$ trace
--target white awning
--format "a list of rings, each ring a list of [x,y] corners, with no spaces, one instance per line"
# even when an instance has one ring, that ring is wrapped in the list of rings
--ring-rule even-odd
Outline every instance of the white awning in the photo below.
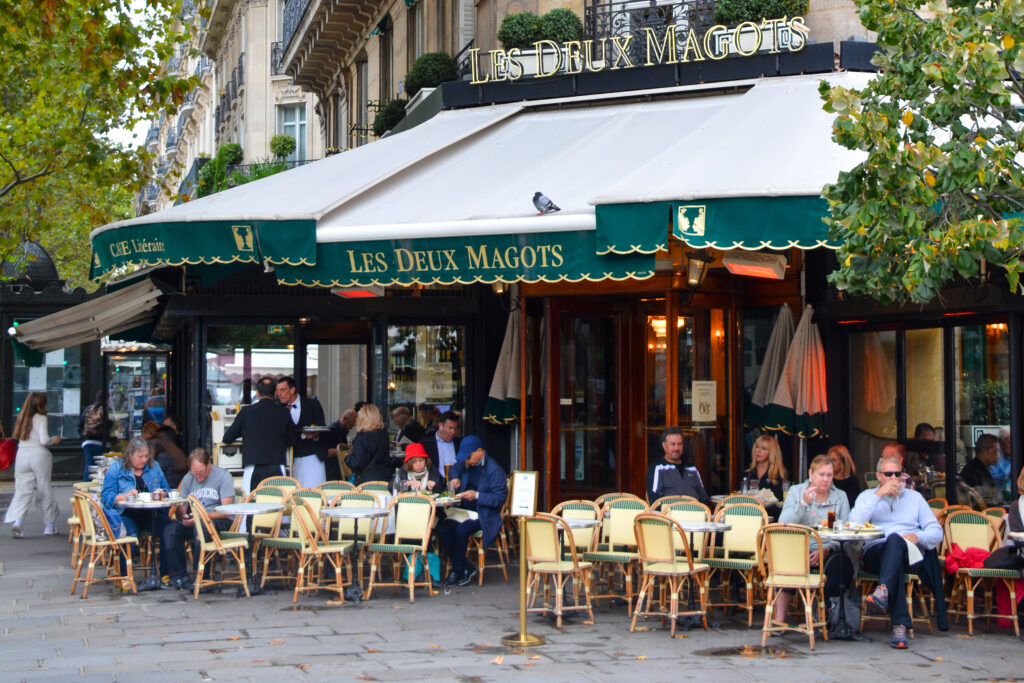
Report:
[[[47,352],[84,343],[147,323],[155,318],[158,298],[163,292],[148,279],[50,315],[12,327],[7,331],[14,339],[38,351]]]

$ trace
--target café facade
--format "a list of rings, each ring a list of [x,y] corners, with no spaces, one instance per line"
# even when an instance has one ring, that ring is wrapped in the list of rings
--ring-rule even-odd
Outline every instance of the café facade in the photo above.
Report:
[[[419,125],[300,168],[155,213],[99,228],[92,235],[94,277],[129,273],[88,306],[109,316],[101,326],[70,320],[66,331],[41,319],[19,341],[51,349],[111,333],[159,340],[169,346],[168,410],[183,415],[189,446],[215,443],[239,403],[249,402],[254,376],[293,374],[303,391],[322,400],[331,420],[362,398],[385,410],[426,405],[461,411],[467,433],[478,433],[505,467],[539,470],[545,505],[615,490],[640,491],[666,425],[682,426],[691,455],[712,492],[731,491],[748,464],[759,424],[747,424],[750,399],[780,307],[787,303],[796,317],[813,314],[825,344],[828,410],[814,433],[780,435],[791,473],[801,436],[811,456],[838,442],[849,445],[862,472],[888,440],[908,440],[919,421],[938,427],[942,445],[917,448],[950,454],[943,465],[949,475],[970,456],[977,428],[1017,427],[1021,404],[1021,303],[995,281],[952,288],[941,305],[908,311],[842,298],[825,281],[835,261],[821,218],[827,210],[820,188],[863,157],[830,141],[832,116],[821,109],[819,82],[858,88],[870,78],[862,44],[853,44],[837,71],[831,44],[808,45],[802,24],[788,22],[660,43],[644,35],[645,50],[598,53],[593,45],[561,46],[564,63],[539,77],[520,78],[517,54],[473,55],[487,64],[469,80],[445,84],[429,97],[437,112]],[[518,408],[497,416],[484,409],[500,354],[516,354]],[[560,209],[539,213],[532,200],[539,191]],[[515,347],[502,346],[510,317],[516,319]]]

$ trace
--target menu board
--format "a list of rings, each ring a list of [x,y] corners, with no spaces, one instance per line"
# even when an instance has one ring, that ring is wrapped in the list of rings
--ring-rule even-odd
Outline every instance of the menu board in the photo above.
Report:
[[[534,515],[536,511],[538,488],[538,479],[536,471],[514,471],[512,481],[510,513],[513,517],[530,516]]]

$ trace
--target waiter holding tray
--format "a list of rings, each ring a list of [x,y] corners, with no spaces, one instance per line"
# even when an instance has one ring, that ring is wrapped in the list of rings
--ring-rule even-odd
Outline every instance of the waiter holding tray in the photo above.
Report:
[[[266,478],[285,474],[288,447],[294,444],[296,431],[287,411],[273,401],[276,382],[267,376],[255,383],[258,400],[252,404],[243,406],[223,436],[223,443],[232,443],[242,438],[243,474],[243,489],[246,496]]]

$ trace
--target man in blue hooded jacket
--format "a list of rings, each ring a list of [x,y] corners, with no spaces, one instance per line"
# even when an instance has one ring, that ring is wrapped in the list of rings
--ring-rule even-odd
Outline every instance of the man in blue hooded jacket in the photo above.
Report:
[[[460,493],[461,508],[477,513],[472,518],[458,521],[450,516],[437,525],[437,536],[451,561],[451,571],[444,582],[444,586],[467,585],[477,577],[477,570],[465,559],[470,537],[478,531],[482,531],[484,548],[489,547],[497,538],[502,525],[501,511],[508,494],[506,472],[486,454],[481,439],[470,434],[461,441],[456,457],[457,462],[449,471],[451,486]]]

